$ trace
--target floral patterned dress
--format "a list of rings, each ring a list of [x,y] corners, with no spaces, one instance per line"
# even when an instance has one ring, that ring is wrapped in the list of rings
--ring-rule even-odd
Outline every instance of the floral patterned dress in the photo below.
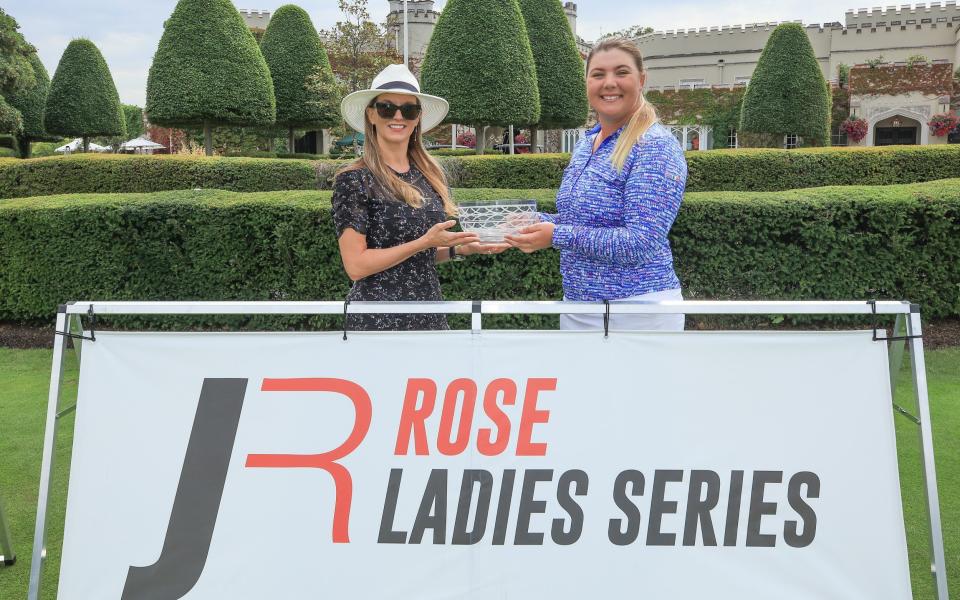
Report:
[[[415,208],[396,198],[365,168],[344,172],[336,178],[332,200],[333,219],[338,240],[345,229],[350,228],[366,236],[367,247],[371,249],[388,248],[412,241],[424,235],[431,226],[447,219],[441,198],[418,169],[412,165],[409,171],[398,175],[405,181],[420,190],[424,198],[423,207]],[[355,282],[347,297],[352,301],[441,301],[442,297],[436,265],[436,249],[432,248],[418,253],[398,265]],[[348,330],[411,331],[449,329],[445,314],[348,314],[347,325]]]

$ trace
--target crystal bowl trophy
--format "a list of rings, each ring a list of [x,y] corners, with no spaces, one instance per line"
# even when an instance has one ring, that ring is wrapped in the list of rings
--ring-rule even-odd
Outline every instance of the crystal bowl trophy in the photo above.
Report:
[[[499,243],[504,241],[504,236],[516,233],[521,229],[538,221],[536,204],[535,200],[498,200],[496,201],[466,201],[458,203],[458,215],[461,227],[466,232],[476,233],[480,239],[481,243]]]

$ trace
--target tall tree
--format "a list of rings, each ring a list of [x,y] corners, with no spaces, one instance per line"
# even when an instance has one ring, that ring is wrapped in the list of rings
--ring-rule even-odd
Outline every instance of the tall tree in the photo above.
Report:
[[[576,45],[574,35],[559,0],[519,0],[535,63],[540,105],[540,118],[538,123],[531,123],[531,152],[536,152],[536,128],[553,129],[580,127],[587,121],[588,105],[584,75],[585,66]]]
[[[340,121],[339,110],[340,98],[332,87],[327,94],[316,87],[308,85],[312,77],[331,80],[333,76],[328,58],[319,36],[306,11],[294,5],[284,5],[277,9],[269,23],[261,43],[261,50],[270,70],[276,99],[276,125],[288,128],[288,151],[292,154],[295,150],[294,129],[321,129],[334,126]]]
[[[51,83],[44,115],[45,131],[65,136],[83,138],[83,151],[87,152],[90,136],[123,136],[125,132],[124,119],[117,90],[106,62],[94,43],[85,39],[74,39],[67,47],[60,60]]]
[[[35,48],[27,42],[19,31],[19,24],[0,7],[0,132],[19,134],[23,127],[23,118],[19,110],[7,102],[10,96],[36,84],[35,76],[31,61],[36,52]]]
[[[483,127],[490,125],[500,125],[537,123],[540,118],[540,104],[535,63],[523,18],[517,0],[449,0],[437,22],[422,67],[422,80],[424,91],[447,99],[451,106],[446,122],[474,125],[478,133],[477,154],[483,154]],[[465,43],[476,38],[476,32],[496,32],[477,44]]]
[[[212,155],[212,129],[213,125],[269,126],[274,123],[276,112],[273,85],[267,65],[253,36],[237,10],[229,0],[180,0],[167,22],[148,75],[146,112],[151,123],[168,127],[203,127],[206,153]]]
[[[333,28],[321,32],[328,50],[332,71],[345,87],[348,93],[367,88],[377,73],[390,64],[402,63],[402,57],[398,55],[390,44],[388,36],[384,28],[370,20],[367,0],[338,0],[339,8],[346,19],[337,22]]]
[[[32,142],[48,138],[44,126],[44,114],[46,102],[50,86],[50,78],[38,55],[34,52],[29,59],[34,73],[34,81],[32,85],[24,86],[6,96],[9,104],[20,112],[22,119],[22,128],[19,133],[15,134],[19,154],[21,158],[29,158]]]
[[[600,36],[600,40],[616,37],[619,38],[633,39],[654,32],[653,28],[646,26],[634,25],[629,27],[611,32]]]
[[[741,114],[740,131],[764,135],[768,144],[778,143],[783,136],[794,134],[802,138],[806,145],[830,145],[831,95],[804,28],[798,23],[787,23],[779,26],[772,32],[756,66],[745,94]]]

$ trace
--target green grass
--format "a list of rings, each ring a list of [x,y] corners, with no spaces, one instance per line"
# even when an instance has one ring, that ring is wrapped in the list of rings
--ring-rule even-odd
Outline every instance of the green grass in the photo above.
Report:
[[[0,567],[0,600],[25,598],[28,583],[51,355],[50,350],[15,350],[0,348],[0,496],[5,502],[18,561],[14,567]],[[956,596],[960,590],[960,435],[960,347],[925,353],[935,445],[941,513],[950,588]],[[915,599],[934,599],[929,554],[928,532],[917,425],[897,415],[896,424],[901,482],[910,558],[910,567]],[[42,598],[54,598],[63,528],[67,466],[73,421],[72,412],[60,421],[50,517],[48,521],[48,561],[46,565]],[[896,401],[916,414],[909,369],[906,360],[896,388]],[[76,361],[72,351],[67,351],[63,405],[68,407],[75,394],[77,379]]]

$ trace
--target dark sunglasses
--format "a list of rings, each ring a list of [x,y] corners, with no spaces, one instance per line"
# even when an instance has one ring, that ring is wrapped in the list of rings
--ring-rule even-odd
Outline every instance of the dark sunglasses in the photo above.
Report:
[[[401,113],[404,120],[414,120],[421,114],[422,110],[421,105],[414,103],[409,103],[398,105],[388,101],[376,101],[373,105],[380,117],[386,119],[393,119],[398,109]]]

